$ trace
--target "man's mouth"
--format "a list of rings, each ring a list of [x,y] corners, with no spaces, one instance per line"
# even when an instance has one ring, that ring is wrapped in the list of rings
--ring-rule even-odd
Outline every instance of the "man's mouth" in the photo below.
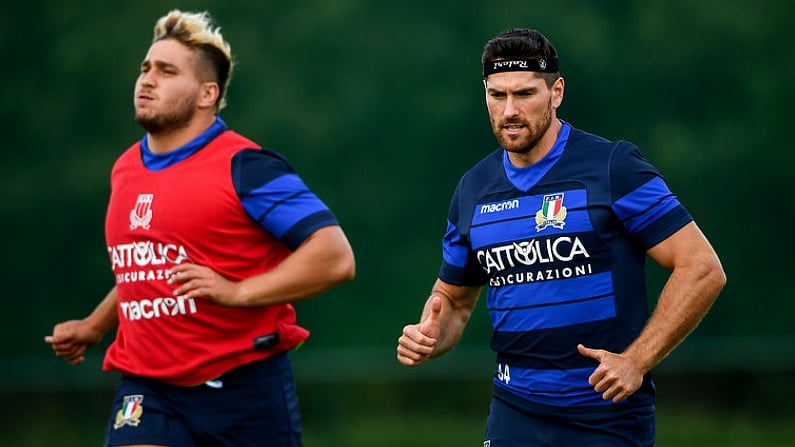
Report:
[[[136,96],[137,99],[146,101],[155,99],[150,95],[146,93],[138,93]]]
[[[525,125],[520,123],[513,123],[509,124],[506,124],[502,125],[502,128],[509,133],[516,133],[520,131],[525,128]]]

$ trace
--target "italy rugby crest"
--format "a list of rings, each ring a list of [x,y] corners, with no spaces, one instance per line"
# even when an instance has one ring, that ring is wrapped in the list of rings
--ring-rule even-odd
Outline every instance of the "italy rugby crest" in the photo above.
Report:
[[[153,194],[140,194],[137,199],[136,203],[130,214],[130,230],[133,230],[141,226],[144,230],[149,230],[152,217],[152,211],[151,207],[153,199]]]
[[[118,429],[126,425],[137,427],[141,421],[140,419],[143,413],[143,408],[142,403],[144,396],[142,395],[129,395],[124,397],[124,399],[121,410],[118,411],[113,425],[114,429]]]
[[[542,208],[536,213],[535,220],[537,233],[551,226],[560,230],[564,228],[567,211],[563,204],[564,193],[556,193],[552,194],[544,195],[543,199]]]

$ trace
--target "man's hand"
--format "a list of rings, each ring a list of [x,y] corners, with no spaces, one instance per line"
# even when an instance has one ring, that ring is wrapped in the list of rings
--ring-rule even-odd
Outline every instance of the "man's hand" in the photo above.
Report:
[[[203,297],[221,305],[234,307],[247,305],[239,295],[238,283],[229,281],[211,269],[207,267],[191,263],[183,263],[171,268],[168,285],[180,284],[173,292],[176,297],[183,296],[191,298]]]
[[[97,344],[101,339],[103,334],[90,325],[86,320],[72,320],[57,324],[54,326],[52,335],[44,337],[44,342],[50,344],[56,356],[63,358],[69,363],[73,365],[78,365],[84,361],[86,350]]]
[[[441,331],[439,317],[442,307],[442,297],[438,296],[434,296],[430,304],[430,312],[425,320],[417,324],[412,324],[404,326],[402,334],[398,339],[397,358],[400,363],[406,366],[416,366],[431,358],[439,336]]]
[[[612,400],[617,403],[625,399],[638,390],[642,383],[644,372],[638,367],[634,361],[624,354],[617,354],[604,350],[587,348],[581,344],[577,346],[580,354],[598,361],[599,365],[589,378],[589,383],[597,393],[601,393],[604,400]]]

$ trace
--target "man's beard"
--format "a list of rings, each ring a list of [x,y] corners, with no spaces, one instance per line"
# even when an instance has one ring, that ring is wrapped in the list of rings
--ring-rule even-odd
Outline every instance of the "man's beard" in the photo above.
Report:
[[[538,143],[550,127],[552,122],[552,100],[551,97],[543,115],[540,120],[534,123],[526,122],[521,119],[509,119],[493,125],[493,131],[499,143],[506,151],[521,154],[526,154],[536,147]],[[515,139],[505,136],[501,133],[502,127],[511,124],[524,124],[529,133],[525,138]]]
[[[143,114],[135,113],[135,121],[140,125],[150,134],[160,134],[186,127],[193,118],[195,109],[194,104],[184,104],[183,107],[178,108],[169,113],[159,114]]]

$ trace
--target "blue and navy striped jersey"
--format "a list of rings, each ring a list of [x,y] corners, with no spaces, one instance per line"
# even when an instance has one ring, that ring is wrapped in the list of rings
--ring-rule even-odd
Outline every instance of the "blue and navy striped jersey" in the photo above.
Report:
[[[291,250],[295,250],[306,238],[322,227],[339,224],[335,216],[322,200],[312,192],[294,170],[285,157],[274,151],[264,148],[253,148],[242,150],[234,155],[230,164],[231,179],[242,205],[251,218]],[[143,138],[141,146],[142,159],[145,166],[151,170],[161,170],[189,157],[204,147],[215,138],[228,129],[225,123],[219,116],[211,127],[186,145],[166,154],[154,154],[148,148],[147,137]]]
[[[638,335],[648,318],[644,268],[645,252],[693,219],[667,187],[660,174],[640,153],[636,146],[625,141],[613,142],[576,129],[564,122],[556,143],[544,159],[526,168],[514,168],[503,149],[496,150],[463,175],[451,201],[447,230],[443,242],[443,260],[439,278],[451,284],[471,286],[488,285],[486,305],[493,324],[492,349],[498,353],[494,393],[510,393],[513,401],[517,396],[530,403],[563,407],[614,405],[593,390],[587,381],[597,362],[578,353],[577,344],[621,353]],[[653,385],[648,375],[641,389],[627,401],[648,405],[653,399]]]

